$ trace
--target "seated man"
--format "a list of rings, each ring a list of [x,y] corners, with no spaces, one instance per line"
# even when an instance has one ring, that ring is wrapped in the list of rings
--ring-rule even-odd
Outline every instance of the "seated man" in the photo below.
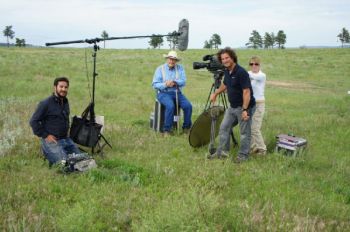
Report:
[[[69,116],[70,112],[68,99],[66,97],[68,93],[69,81],[67,77],[59,77],[54,80],[54,93],[44,100],[40,102],[36,110],[30,120],[30,125],[32,128],[34,134],[41,138],[41,144],[42,150],[46,158],[48,159],[50,166],[64,159],[67,159],[68,154],[76,153],[77,154],[82,152],[79,149],[68,136],[69,124]]]
[[[184,133],[188,133],[190,128],[192,124],[191,120],[192,112],[192,105],[182,93],[181,90],[186,84],[186,75],[183,66],[176,63],[180,60],[177,55],[176,51],[170,51],[168,54],[163,56],[167,59],[167,62],[156,69],[153,80],[152,85],[154,89],[158,90],[157,98],[160,103],[165,107],[165,114],[164,127],[163,129],[164,135],[169,135],[173,124],[173,118],[176,107],[176,102],[178,102],[179,106],[184,112],[184,120],[182,128]]]

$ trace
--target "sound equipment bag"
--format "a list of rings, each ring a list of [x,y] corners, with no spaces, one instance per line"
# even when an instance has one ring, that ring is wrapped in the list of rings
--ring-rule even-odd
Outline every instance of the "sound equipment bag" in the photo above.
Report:
[[[77,154],[73,153],[74,154],[68,154],[66,159],[65,159],[61,161],[62,167],[62,171],[65,173],[69,173],[78,171],[79,172],[84,172],[97,167],[97,165],[94,159],[86,153],[81,153]]]
[[[90,116],[90,120],[88,117],[90,109],[90,106],[88,106],[83,113],[81,117],[75,116],[73,118],[70,130],[70,138],[76,143],[83,146],[90,147],[95,147],[99,139],[100,133],[102,127],[103,126],[95,122],[94,117],[91,117],[91,113]]]

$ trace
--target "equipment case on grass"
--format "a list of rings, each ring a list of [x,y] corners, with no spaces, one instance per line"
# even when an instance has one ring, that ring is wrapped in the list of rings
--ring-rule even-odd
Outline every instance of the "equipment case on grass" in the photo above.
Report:
[[[285,134],[281,134],[276,136],[277,141],[276,142],[276,146],[275,151],[278,152],[282,152],[289,155],[297,155],[303,152],[306,147],[307,143],[307,140],[303,138],[293,136]]]
[[[165,107],[156,99],[155,102],[154,110],[150,115],[150,128],[158,132],[163,132],[164,120]],[[176,108],[174,114],[174,116],[173,129],[177,129],[177,123],[179,119],[180,121],[180,107],[176,112]],[[178,111],[179,115],[177,115],[177,113]]]

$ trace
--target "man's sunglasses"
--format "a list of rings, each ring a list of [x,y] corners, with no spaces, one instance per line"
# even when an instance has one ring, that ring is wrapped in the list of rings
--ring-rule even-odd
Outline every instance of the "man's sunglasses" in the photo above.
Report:
[[[257,66],[261,65],[258,63],[249,63],[250,66],[254,66],[253,65]]]

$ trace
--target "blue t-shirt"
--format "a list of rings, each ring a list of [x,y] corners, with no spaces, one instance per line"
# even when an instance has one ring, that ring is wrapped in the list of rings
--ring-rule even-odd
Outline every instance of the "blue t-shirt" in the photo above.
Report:
[[[224,79],[223,83],[227,88],[227,93],[230,104],[232,108],[242,107],[243,103],[243,89],[249,88],[250,90],[250,96],[251,94],[250,102],[248,108],[249,108],[255,105],[255,100],[253,94],[253,92],[248,72],[243,68],[239,65],[237,63],[231,74],[230,74],[228,70],[226,69],[224,73]]]

